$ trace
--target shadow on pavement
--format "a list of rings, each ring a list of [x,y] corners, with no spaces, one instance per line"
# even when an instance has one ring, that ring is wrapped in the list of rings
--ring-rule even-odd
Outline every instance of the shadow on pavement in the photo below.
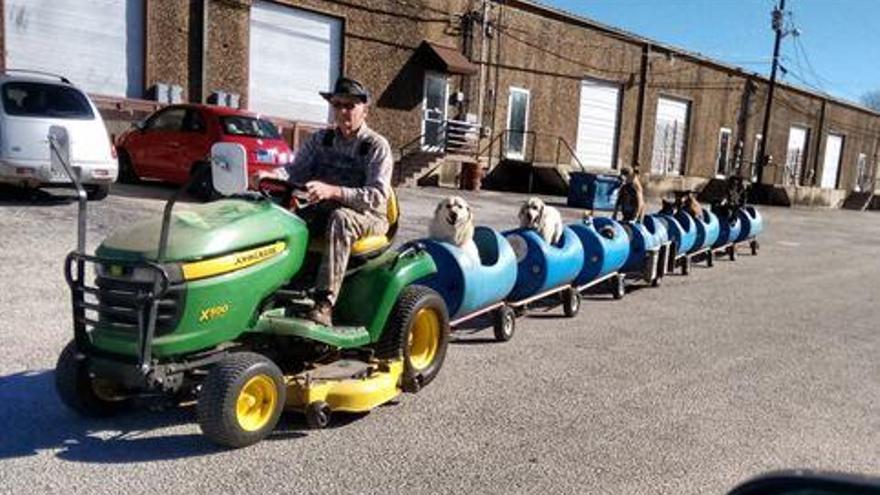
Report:
[[[5,184],[0,184],[0,206],[50,206],[73,203],[77,200],[75,192],[71,189],[53,188],[51,192],[44,189],[23,188]]]
[[[0,412],[4,425],[4,435],[0,447],[0,460],[35,455],[42,450],[52,450],[59,459],[77,462],[123,464],[204,456],[226,451],[198,433],[144,436],[158,429],[195,423],[195,409],[192,405],[151,411],[146,405],[130,413],[107,419],[85,419],[66,408],[57,397],[54,385],[54,372],[50,370],[24,372],[0,377]],[[298,438],[306,436],[300,431],[307,428],[300,415],[292,422],[286,413],[269,440]],[[357,419],[357,415],[335,415],[330,428],[343,426]]]

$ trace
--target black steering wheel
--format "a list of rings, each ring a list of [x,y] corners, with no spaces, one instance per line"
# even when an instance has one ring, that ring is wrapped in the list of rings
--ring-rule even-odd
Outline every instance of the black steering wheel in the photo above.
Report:
[[[301,209],[311,205],[307,193],[306,185],[294,183],[279,179],[266,177],[259,180],[257,190],[267,198],[276,204],[292,210]]]

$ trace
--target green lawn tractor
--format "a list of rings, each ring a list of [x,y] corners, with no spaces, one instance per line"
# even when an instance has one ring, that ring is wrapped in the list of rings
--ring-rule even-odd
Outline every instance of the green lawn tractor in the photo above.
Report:
[[[109,416],[152,398],[182,402],[195,398],[199,425],[208,438],[224,446],[241,447],[256,443],[273,431],[284,408],[302,411],[310,428],[327,426],[331,412],[365,412],[398,396],[402,391],[415,392],[430,382],[442,368],[449,336],[448,312],[440,296],[417,282],[437,271],[432,259],[416,244],[388,250],[398,221],[396,198],[389,201],[389,234],[360,240],[353,246],[349,270],[334,311],[334,327],[325,327],[300,317],[311,307],[310,292],[302,289],[301,275],[312,267],[307,226],[299,217],[264,193],[247,192],[245,151],[239,144],[219,143],[212,150],[211,180],[223,199],[172,212],[179,191],[167,202],[162,218],[139,223],[111,234],[91,256],[85,253],[85,194],[77,182],[80,198],[78,248],[66,258],[65,275],[72,292],[74,338],[61,353],[56,368],[56,390],[65,404],[85,416]],[[77,174],[69,166],[63,128],[50,131],[51,156],[76,181]]]

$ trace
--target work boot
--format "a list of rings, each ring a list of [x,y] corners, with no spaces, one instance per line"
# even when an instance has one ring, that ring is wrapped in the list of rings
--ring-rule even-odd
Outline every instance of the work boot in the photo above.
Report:
[[[310,310],[306,316],[306,318],[321,325],[329,327],[332,326],[332,304],[327,300],[316,301],[315,306]]]

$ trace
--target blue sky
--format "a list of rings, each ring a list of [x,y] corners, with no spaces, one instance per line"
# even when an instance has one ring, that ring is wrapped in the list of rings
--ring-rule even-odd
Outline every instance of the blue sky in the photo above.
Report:
[[[777,2],[773,0],[541,0],[541,2],[658,41],[701,53],[709,57],[757,72],[769,75],[773,44],[773,32],[770,26],[770,12]],[[819,89],[841,98],[856,101],[868,90],[880,90],[880,0],[786,0],[786,10],[792,13],[787,22],[801,30],[800,37],[786,36],[782,45],[783,65],[790,71],[784,80],[793,84]]]

